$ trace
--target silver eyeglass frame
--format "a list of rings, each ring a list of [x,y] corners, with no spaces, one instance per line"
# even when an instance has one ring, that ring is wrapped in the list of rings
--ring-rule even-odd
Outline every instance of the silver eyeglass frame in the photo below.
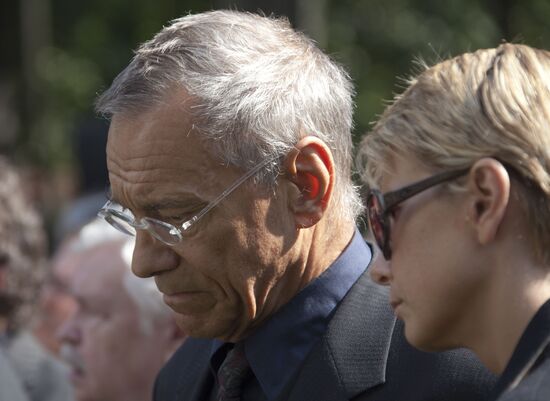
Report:
[[[102,208],[98,211],[97,215],[116,229],[128,235],[135,236],[137,230],[147,230],[153,237],[167,245],[172,246],[177,245],[183,238],[183,233],[210,211],[242,184],[270,163],[280,158],[276,157],[265,161],[256,166],[239,178],[219,195],[195,215],[178,226],[161,220],[149,217],[144,217],[136,220],[134,216],[127,213],[124,207],[112,200],[108,200]],[[162,237],[154,227],[165,230],[167,237]],[[134,229],[134,231],[130,231],[117,221],[121,221]]]

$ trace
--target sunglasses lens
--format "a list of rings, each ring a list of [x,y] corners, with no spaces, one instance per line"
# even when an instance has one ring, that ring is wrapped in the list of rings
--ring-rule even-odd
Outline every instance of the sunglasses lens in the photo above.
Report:
[[[371,193],[367,201],[367,210],[370,227],[377,243],[380,249],[384,249],[385,245],[385,236],[383,220],[383,208],[381,204],[380,200],[376,193]]]

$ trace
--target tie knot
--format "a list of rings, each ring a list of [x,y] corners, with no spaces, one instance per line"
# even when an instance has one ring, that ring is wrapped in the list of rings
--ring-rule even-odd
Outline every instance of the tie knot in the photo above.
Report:
[[[245,380],[248,376],[250,372],[250,367],[244,351],[244,345],[241,343],[237,343],[233,348],[228,351],[225,358],[218,371],[218,379],[219,387],[217,401],[240,401],[241,397],[242,389]]]

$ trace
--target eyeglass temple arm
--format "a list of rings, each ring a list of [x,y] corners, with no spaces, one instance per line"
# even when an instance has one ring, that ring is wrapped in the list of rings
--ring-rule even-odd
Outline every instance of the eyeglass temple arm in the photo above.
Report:
[[[202,210],[195,216],[191,219],[183,223],[181,227],[185,230],[191,225],[197,221],[212,209],[216,206],[225,198],[244,182],[255,174],[264,167],[275,160],[276,160],[280,157],[274,157],[276,158],[269,159],[262,163],[256,166],[238,179],[229,187],[225,190],[217,197],[212,201]]]
[[[385,210],[389,210],[397,204],[431,187],[443,182],[457,178],[467,173],[470,167],[462,169],[445,172],[425,179],[401,189],[384,194],[384,200]]]

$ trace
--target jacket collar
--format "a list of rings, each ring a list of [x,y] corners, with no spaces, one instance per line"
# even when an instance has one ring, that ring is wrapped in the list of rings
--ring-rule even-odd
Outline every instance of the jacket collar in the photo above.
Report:
[[[354,285],[336,311],[322,340],[318,342],[308,357],[289,391],[280,398],[292,401],[302,401],[306,399],[314,399],[318,401],[330,401],[350,399],[375,386],[385,382],[385,375],[392,334],[396,320],[388,303],[388,289],[377,285],[372,281],[366,271]]]
[[[533,367],[550,344],[550,298],[539,309],[533,317],[521,337],[505,369],[497,383],[494,392],[496,396],[507,390],[510,390],[517,386],[524,377],[529,374]]]

